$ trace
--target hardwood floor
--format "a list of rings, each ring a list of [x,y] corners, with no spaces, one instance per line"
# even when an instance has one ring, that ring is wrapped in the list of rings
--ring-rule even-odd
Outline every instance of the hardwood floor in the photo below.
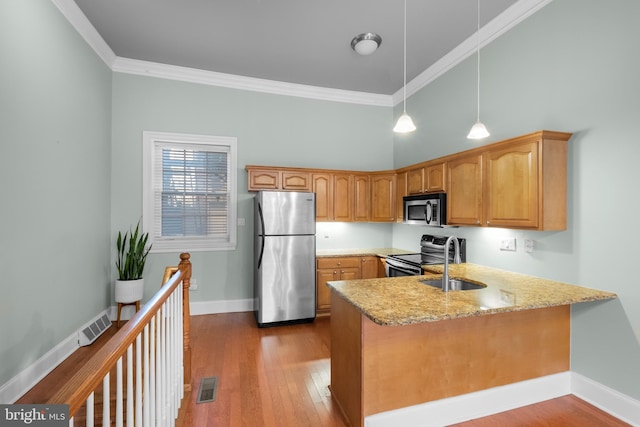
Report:
[[[329,392],[330,372],[329,318],[317,318],[315,323],[258,329],[252,313],[230,313],[192,317],[192,392],[186,393],[176,425],[182,427],[296,427],[305,426],[322,427],[326,426],[343,427],[347,426]],[[570,395],[492,416],[457,424],[456,427],[537,426],[541,427],[590,426],[629,426],[574,396]],[[81,348],[16,403],[45,403],[55,390],[55,385],[73,373],[76,367],[116,332],[113,326],[91,346]],[[196,403],[200,379],[213,376],[218,377],[216,401],[200,404]]]

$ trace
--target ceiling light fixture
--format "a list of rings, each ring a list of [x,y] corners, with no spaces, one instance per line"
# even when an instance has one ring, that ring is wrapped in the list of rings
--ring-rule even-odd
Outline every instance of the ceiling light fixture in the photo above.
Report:
[[[393,130],[394,132],[399,133],[406,133],[414,131],[416,128],[411,118],[406,111],[406,32],[406,0],[404,0],[404,51],[403,53],[404,57],[404,69],[403,92],[403,114],[399,118]]]
[[[472,127],[467,137],[469,139],[482,139],[488,137],[490,134],[484,124],[480,122],[480,32],[480,0],[478,0],[477,3],[477,72],[477,121]]]
[[[360,34],[352,39],[351,44],[352,49],[362,56],[369,55],[375,51],[380,45],[382,40],[378,34],[369,32]]]

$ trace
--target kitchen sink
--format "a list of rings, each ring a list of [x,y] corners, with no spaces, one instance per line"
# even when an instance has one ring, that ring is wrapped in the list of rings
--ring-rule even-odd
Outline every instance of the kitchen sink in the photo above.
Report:
[[[486,285],[478,283],[468,281],[461,279],[449,279],[449,290],[453,291],[466,290],[476,290],[486,288]],[[420,282],[437,288],[442,289],[442,279],[433,279],[429,280],[420,280]]]

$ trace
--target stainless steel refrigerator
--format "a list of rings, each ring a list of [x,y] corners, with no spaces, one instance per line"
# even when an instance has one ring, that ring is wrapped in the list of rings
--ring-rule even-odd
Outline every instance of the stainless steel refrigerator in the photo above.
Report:
[[[254,202],[255,211],[254,216],[254,283],[255,313],[257,322],[260,327],[270,326],[287,323],[299,323],[315,319],[316,304],[315,243],[315,193],[299,192],[262,191],[256,194]]]

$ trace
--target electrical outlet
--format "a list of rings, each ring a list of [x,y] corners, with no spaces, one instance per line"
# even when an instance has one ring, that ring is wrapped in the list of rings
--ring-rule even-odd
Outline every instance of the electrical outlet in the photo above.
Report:
[[[529,239],[525,239],[524,242],[525,252],[529,253],[533,252],[535,244],[534,245],[534,240]]]
[[[246,225],[246,221],[245,218],[238,218],[237,223],[238,226],[244,226]]]
[[[516,251],[516,239],[514,238],[504,238],[500,240],[500,250],[505,251]]]
[[[198,287],[196,279],[192,278],[191,277],[189,289],[190,291],[194,291],[198,289]]]

